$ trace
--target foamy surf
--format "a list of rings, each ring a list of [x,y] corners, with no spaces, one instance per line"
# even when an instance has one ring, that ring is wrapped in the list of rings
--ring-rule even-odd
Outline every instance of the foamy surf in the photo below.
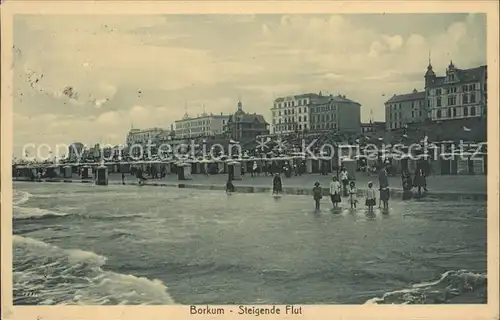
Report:
[[[29,200],[33,195],[30,193],[26,191],[23,191],[15,190],[14,189],[12,202],[14,206],[18,206],[23,204]]]
[[[459,297],[467,295],[467,300],[477,303],[486,303],[487,291],[487,278],[486,274],[480,274],[464,270],[454,270],[443,273],[439,279],[435,281],[416,284],[409,288],[386,293],[381,297],[372,298],[365,302],[365,304],[430,304],[453,303],[453,299],[459,301]]]
[[[54,305],[58,304],[75,305],[147,305],[174,304],[173,300],[167,291],[167,287],[159,280],[155,280],[103,270],[102,266],[106,263],[106,257],[91,252],[74,249],[63,249],[31,238],[13,235],[14,251],[14,266],[13,270],[14,286],[14,304],[27,305]]]

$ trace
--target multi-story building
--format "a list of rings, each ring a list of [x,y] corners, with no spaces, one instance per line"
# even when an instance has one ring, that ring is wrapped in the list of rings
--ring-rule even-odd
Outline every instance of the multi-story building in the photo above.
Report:
[[[224,128],[230,116],[222,114],[218,115],[203,113],[202,115],[195,117],[191,117],[186,113],[183,118],[183,119],[175,121],[175,134],[176,138],[187,139],[198,137],[209,137],[222,134],[224,133]]]
[[[318,93],[309,93],[277,98],[271,110],[272,114],[272,121],[273,133],[290,133],[300,131],[310,131],[334,129],[335,130],[356,131],[360,131],[360,104],[348,99],[344,96],[339,96],[325,95],[320,92]],[[339,121],[340,117],[342,117],[342,121]]]
[[[257,136],[269,134],[269,124],[267,123],[262,115],[254,113],[253,114],[244,112],[242,107],[242,103],[238,101],[237,111],[232,115],[230,115],[227,124],[225,128],[228,138],[238,141],[243,144],[247,142],[255,140]]]
[[[155,128],[151,128],[140,130],[142,129],[136,129],[132,128],[129,132],[126,139],[126,143],[128,146],[135,145],[146,145],[148,142],[155,143],[157,139],[160,134],[164,134],[167,130],[157,127],[153,127]]]
[[[298,95],[282,97],[275,99],[273,106],[271,109],[272,115],[272,129],[273,133],[289,133],[299,131],[310,130],[310,125],[309,110],[310,106],[323,103],[328,101],[328,96],[324,96],[321,92],[319,94],[313,93],[300,94]]]
[[[414,89],[412,93],[398,95],[394,94],[385,104],[386,129],[389,130],[401,128],[407,124],[424,121],[427,117],[427,110],[425,106],[426,93],[424,91],[420,92]]]
[[[325,100],[314,103],[309,106],[310,131],[316,131],[331,130],[341,132],[360,132],[361,128],[360,114],[361,106],[360,104],[347,98],[343,95],[334,96],[330,94]]]
[[[430,60],[425,77],[425,83],[427,106],[430,117],[433,121],[437,121],[459,119],[464,119],[485,116],[487,107],[487,65],[469,69],[457,69],[451,60],[447,70],[445,76],[439,77],[434,73]]]

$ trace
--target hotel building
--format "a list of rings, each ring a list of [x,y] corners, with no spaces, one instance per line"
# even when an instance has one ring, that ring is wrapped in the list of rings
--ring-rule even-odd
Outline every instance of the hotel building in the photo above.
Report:
[[[430,118],[434,121],[438,121],[473,118],[485,116],[487,107],[487,69],[486,65],[469,69],[458,69],[451,61],[446,71],[445,76],[438,77],[434,72],[431,63],[429,63],[425,77],[425,91],[428,109]]]
[[[224,127],[225,127],[230,116],[221,114],[222,115],[217,115],[204,113],[200,116],[195,117],[191,117],[186,113],[183,118],[183,119],[175,121],[175,135],[176,139],[180,138],[183,139],[187,139],[199,137],[209,137],[224,134]]]

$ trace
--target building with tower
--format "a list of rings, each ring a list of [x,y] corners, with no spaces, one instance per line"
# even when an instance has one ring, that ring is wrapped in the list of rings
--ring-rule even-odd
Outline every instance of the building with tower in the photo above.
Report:
[[[237,111],[233,114],[229,116],[227,123],[225,127],[225,131],[228,138],[238,141],[242,143],[250,142],[255,140],[257,136],[262,135],[269,135],[269,125],[264,119],[263,115],[254,113],[246,113],[243,109],[241,101],[239,101],[237,107]]]
[[[487,66],[485,65],[474,68],[466,69],[458,69],[451,60],[444,76],[437,76],[434,71],[429,58],[429,63],[425,77],[425,93],[428,113],[430,118],[434,121],[440,121],[458,119],[464,119],[482,117],[486,115],[487,107]]]

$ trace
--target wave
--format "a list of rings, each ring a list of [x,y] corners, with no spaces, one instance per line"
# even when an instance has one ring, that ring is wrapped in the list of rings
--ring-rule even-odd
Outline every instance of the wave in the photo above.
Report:
[[[60,212],[44,209],[33,207],[19,207],[15,206],[14,209],[13,220],[17,221],[30,220],[34,220],[55,219],[68,217],[86,219],[95,219],[105,221],[123,220],[124,218],[128,219],[137,218],[147,218],[147,213],[139,213],[127,215],[102,215],[82,214],[78,212],[74,212],[77,208],[66,208],[66,211],[74,211],[73,212]]]
[[[30,193],[26,191],[15,190],[14,189],[12,202],[14,206],[18,206],[23,204],[27,202],[33,195]]]
[[[74,249],[63,249],[32,238],[13,235],[14,250],[13,285],[14,305],[55,305],[59,304],[74,305],[153,305],[174,304],[173,300],[167,291],[167,287],[159,280],[151,280],[146,278],[112,272],[101,268],[106,262],[107,258],[96,253]]]
[[[435,281],[417,284],[407,289],[398,290],[386,293],[381,297],[372,298],[365,302],[365,304],[424,304],[461,303],[487,303],[487,276],[483,273],[476,273],[465,270],[452,270],[443,273],[439,279]]]

